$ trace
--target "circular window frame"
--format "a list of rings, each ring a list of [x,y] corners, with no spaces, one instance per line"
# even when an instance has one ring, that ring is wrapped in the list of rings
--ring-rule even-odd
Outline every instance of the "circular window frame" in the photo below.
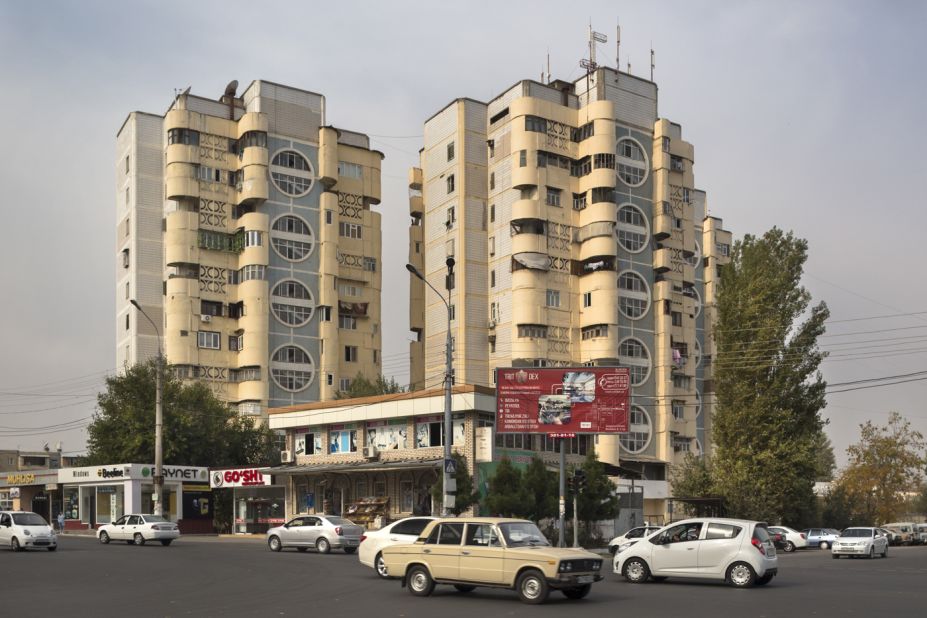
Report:
[[[310,288],[301,281],[292,277],[288,277],[275,282],[269,293],[270,306],[271,312],[276,320],[282,325],[289,328],[300,328],[309,324],[316,313],[317,305],[316,300]],[[274,299],[278,298],[290,300],[300,300],[274,295],[274,289],[285,282],[294,282],[302,286],[308,292],[310,304],[310,313],[307,319],[299,324],[291,324],[281,319],[274,307]]]
[[[697,268],[702,258],[700,243],[696,239],[694,242],[695,246],[695,250],[694,255],[687,259],[689,263],[693,268]]]
[[[653,305],[651,289],[646,279],[639,273],[631,268],[620,271],[616,280],[620,281],[621,276],[626,273],[630,273],[636,276],[643,282],[646,293],[647,306],[640,316],[634,317],[630,316],[623,311],[621,303],[622,292],[627,291],[618,287],[619,294],[618,310],[619,314],[628,319],[633,321],[637,321],[646,317],[649,313]],[[638,298],[635,296],[627,296],[630,298]]]
[[[698,339],[696,339],[694,345],[694,353],[696,357],[695,367],[697,368],[701,366],[702,358],[703,354],[702,353],[702,348],[700,343]]]
[[[702,407],[703,405],[702,398],[700,393],[697,389],[695,392],[696,412],[695,416],[696,420],[702,413]]]
[[[696,304],[694,318],[698,318],[701,314],[702,308],[702,299],[700,294],[698,290],[695,286],[692,286],[692,290],[695,295]]]
[[[281,194],[290,198],[300,198],[309,194],[315,186],[317,179],[316,172],[312,163],[306,155],[293,147],[283,147],[272,153],[269,159],[268,170],[268,174],[273,185]],[[302,158],[307,164],[309,175],[308,174],[309,185],[305,192],[297,194],[293,194],[283,190],[274,178],[272,173],[276,170],[289,170],[290,176],[295,169],[274,165],[273,160],[280,154],[285,152],[293,152]]]
[[[292,393],[296,393],[304,391],[310,387],[314,382],[318,373],[316,362],[311,353],[302,346],[295,343],[290,342],[279,345],[271,354],[269,358],[269,369],[270,377],[274,384],[284,391]],[[274,361],[273,358],[280,350],[289,347],[296,348],[304,352],[311,362],[310,378],[302,388],[296,389],[291,389],[284,386],[279,382],[274,374],[275,363],[280,363],[280,361]]]
[[[638,206],[630,202],[624,202],[618,205],[616,213],[615,237],[616,241],[621,248],[631,254],[639,254],[647,249],[649,244],[648,241],[651,235],[651,229],[650,222],[643,210]],[[619,235],[619,230],[623,224],[620,220],[620,211],[627,207],[634,209],[640,214],[644,222],[644,234],[645,238],[644,242],[639,249],[633,250],[629,248],[621,242]]]
[[[637,337],[633,336],[626,336],[618,342],[618,357],[620,362],[622,357],[620,353],[621,345],[628,340],[634,340],[638,342],[647,353],[648,357],[647,362],[647,373],[643,380],[636,383],[632,381],[631,386],[634,387],[639,387],[645,385],[648,381],[653,371],[653,355],[647,344]],[[643,365],[639,365],[632,363],[629,364],[638,367],[643,367]],[[621,363],[624,367],[628,365],[624,363]]]
[[[616,178],[626,186],[633,188],[638,188],[643,186],[649,178],[651,165],[647,151],[641,143],[633,137],[629,136],[619,137],[616,141],[615,147],[616,157]],[[619,159],[627,159],[619,154],[618,145],[623,141],[629,141],[633,143],[639,148],[643,155],[644,159],[644,168],[643,166],[644,175],[639,183],[633,184],[625,181],[618,171],[618,167],[621,162]]]
[[[269,231],[271,240],[270,243],[273,250],[280,258],[292,263],[300,263],[309,259],[313,254],[318,243],[315,230],[309,222],[303,217],[295,213],[283,213],[274,219],[271,223]],[[301,259],[295,260],[284,255],[279,251],[273,242],[275,238],[284,238],[279,234],[293,234],[289,232],[281,232],[274,229],[274,225],[280,220],[288,217],[292,217],[298,219],[304,223],[310,232],[311,246],[307,254]]]
[[[631,408],[635,408],[641,412],[647,421],[647,425],[649,429],[647,439],[644,444],[640,449],[634,450],[627,448],[621,438],[623,434],[619,434],[619,446],[625,453],[633,455],[640,454],[646,451],[650,446],[653,440],[654,432],[654,427],[653,420],[643,406],[632,404]],[[631,429],[630,418],[630,412],[629,415],[629,434]]]

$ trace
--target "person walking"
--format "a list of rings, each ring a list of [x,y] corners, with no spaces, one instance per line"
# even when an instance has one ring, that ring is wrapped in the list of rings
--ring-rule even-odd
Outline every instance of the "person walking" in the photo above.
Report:
[[[64,532],[64,525],[65,519],[64,510],[60,511],[57,517],[58,525],[59,532]]]

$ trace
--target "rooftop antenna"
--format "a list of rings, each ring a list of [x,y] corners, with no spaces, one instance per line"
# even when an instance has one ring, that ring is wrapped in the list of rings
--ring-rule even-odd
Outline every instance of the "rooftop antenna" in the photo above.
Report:
[[[549,50],[548,48],[547,57],[547,83],[549,84],[551,80],[550,61],[550,57]]]
[[[592,29],[592,24],[590,19],[589,30],[589,59],[581,59],[580,66],[586,70],[587,88],[587,99],[589,96],[589,84],[590,76],[598,67],[596,60],[596,43],[603,43],[607,42],[607,35],[596,32]]]
[[[616,71],[620,71],[620,54],[621,32],[620,21],[616,20]]]
[[[650,53],[651,59],[650,76],[650,80],[652,83],[654,79],[655,59],[655,53],[651,43],[651,48]]]

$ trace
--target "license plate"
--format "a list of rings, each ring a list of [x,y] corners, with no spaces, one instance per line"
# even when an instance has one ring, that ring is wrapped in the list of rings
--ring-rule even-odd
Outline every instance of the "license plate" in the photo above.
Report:
[[[588,575],[584,576],[578,576],[577,579],[577,583],[582,584],[593,583],[594,581],[594,576]]]
[[[349,546],[358,545],[358,541],[354,540],[347,540],[346,544]]]

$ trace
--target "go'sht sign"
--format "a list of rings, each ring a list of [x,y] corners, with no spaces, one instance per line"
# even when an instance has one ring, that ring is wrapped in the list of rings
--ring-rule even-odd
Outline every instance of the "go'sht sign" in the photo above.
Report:
[[[214,488],[271,485],[271,475],[261,473],[258,469],[250,468],[243,468],[241,469],[217,470],[212,471],[210,477],[210,487]]]

